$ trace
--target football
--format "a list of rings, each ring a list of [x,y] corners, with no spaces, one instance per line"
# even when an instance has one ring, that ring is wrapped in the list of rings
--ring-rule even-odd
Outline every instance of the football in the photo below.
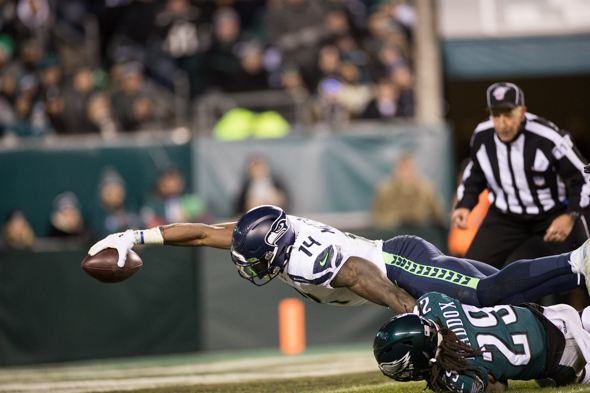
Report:
[[[138,254],[131,250],[128,251],[125,265],[121,268],[117,265],[118,257],[118,251],[113,248],[108,248],[99,252],[93,256],[88,255],[83,261],[81,266],[84,271],[92,277],[103,283],[117,283],[125,280],[132,276],[139,270],[143,263]]]

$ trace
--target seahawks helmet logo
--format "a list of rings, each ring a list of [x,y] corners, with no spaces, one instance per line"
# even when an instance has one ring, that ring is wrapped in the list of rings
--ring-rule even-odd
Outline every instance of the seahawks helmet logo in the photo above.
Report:
[[[265,243],[271,246],[275,246],[279,240],[289,229],[289,223],[286,216],[286,213],[283,211],[279,217],[274,222],[265,237]]]
[[[390,375],[394,377],[399,374],[409,366],[410,362],[410,352],[408,351],[402,358],[386,363],[379,363],[379,367],[386,375]]]

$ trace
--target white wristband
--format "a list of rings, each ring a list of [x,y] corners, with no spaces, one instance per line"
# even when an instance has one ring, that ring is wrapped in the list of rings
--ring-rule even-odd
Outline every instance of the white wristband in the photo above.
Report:
[[[163,245],[164,243],[163,232],[163,228],[160,226],[154,228],[142,230],[135,230],[134,233],[136,241],[136,244],[154,244]]]

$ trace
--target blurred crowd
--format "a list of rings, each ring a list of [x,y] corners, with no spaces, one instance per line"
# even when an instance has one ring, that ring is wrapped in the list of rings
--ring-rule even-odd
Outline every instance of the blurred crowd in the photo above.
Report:
[[[0,135],[39,136],[50,134],[100,134],[107,138],[122,132],[172,128],[182,118],[178,104],[178,96],[186,101],[187,107],[205,94],[276,90],[309,96],[311,117],[315,121],[346,121],[360,119],[411,118],[414,114],[412,47],[412,33],[415,17],[412,0],[107,0],[103,2],[87,0],[0,0]]]
[[[18,207],[9,210],[0,228],[0,249],[29,249],[44,245],[43,240],[48,240],[57,248],[62,248],[66,245],[71,244],[77,247],[88,245],[111,234],[129,229],[151,228],[172,223],[189,222],[212,223],[204,200],[198,195],[187,190],[186,176],[176,164],[170,162],[159,171],[153,185],[143,192],[140,198],[129,198],[127,182],[115,167],[109,165],[102,168],[96,187],[96,201],[87,201],[83,204],[73,191],[64,191],[53,197],[51,211],[46,218],[46,226],[42,231],[34,231],[30,222],[22,208]],[[259,205],[272,204],[288,209],[290,198],[289,193],[278,176],[272,170],[268,158],[262,153],[249,157],[245,163],[242,184],[235,198],[233,211],[236,217]]]
[[[181,170],[173,164],[169,164],[160,171],[154,184],[141,198],[142,203],[139,207],[127,197],[127,183],[115,167],[108,166],[103,169],[97,183],[97,203],[84,207],[75,193],[71,191],[65,191],[55,196],[52,202],[52,209],[48,217],[45,231],[35,233],[23,210],[16,208],[9,211],[0,232],[0,249],[32,249],[39,238],[46,238],[53,242],[58,248],[69,242],[77,246],[90,244],[110,234],[131,229],[150,228],[175,222],[210,222],[203,200],[198,196],[187,191],[185,177]]]

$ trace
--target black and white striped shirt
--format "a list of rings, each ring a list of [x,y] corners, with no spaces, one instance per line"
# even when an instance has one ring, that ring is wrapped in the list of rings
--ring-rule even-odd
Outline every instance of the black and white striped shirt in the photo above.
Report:
[[[535,216],[567,205],[567,212],[576,211],[580,213],[590,204],[590,175],[584,173],[584,167],[587,162],[574,145],[568,133],[560,129],[552,123],[527,112],[526,117],[516,138],[510,142],[502,142],[495,133],[493,119],[480,123],[477,127],[472,138],[470,162],[464,172],[462,182],[457,191],[457,208],[463,207],[471,209],[477,204],[479,195],[484,189],[488,187],[490,203],[501,212],[522,217]]]

